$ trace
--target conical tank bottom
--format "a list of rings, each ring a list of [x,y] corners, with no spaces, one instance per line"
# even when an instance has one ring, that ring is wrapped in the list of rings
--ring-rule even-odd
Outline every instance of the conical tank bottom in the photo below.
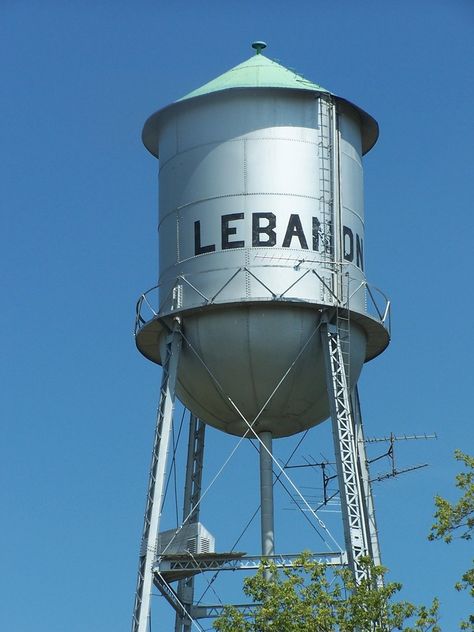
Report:
[[[254,437],[249,425],[257,432],[270,431],[275,438],[292,435],[318,424],[329,416],[325,368],[320,329],[321,312],[315,308],[281,304],[275,305],[236,305],[184,314],[182,324],[184,337],[178,373],[177,394],[186,407],[208,424],[228,433],[240,436]],[[350,384],[356,384],[366,355],[366,335],[358,325],[350,324]]]

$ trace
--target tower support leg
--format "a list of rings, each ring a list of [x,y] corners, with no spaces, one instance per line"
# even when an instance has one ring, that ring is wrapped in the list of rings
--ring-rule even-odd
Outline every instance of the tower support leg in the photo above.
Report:
[[[274,555],[274,513],[273,490],[272,444],[272,433],[266,431],[259,433],[260,473],[261,509],[261,540],[262,556],[270,556]],[[265,575],[268,580],[271,576],[267,571]]]
[[[158,534],[164,494],[165,473],[168,454],[174,405],[176,380],[181,343],[179,321],[176,319],[173,331],[169,335],[166,341],[159,401],[149,479],[142,539],[139,560],[138,576],[132,624],[132,632],[147,632],[149,625],[151,594],[153,586],[153,563],[156,555]]]
[[[361,563],[361,558],[370,554],[369,534],[367,527],[367,508],[363,491],[353,414],[350,397],[349,387],[338,326],[325,321],[322,325],[322,341],[325,358],[328,394],[331,414],[334,445],[340,493],[345,541],[349,564],[357,584],[367,576],[367,571]]]
[[[183,508],[183,524],[197,523],[199,519],[203,462],[205,435],[205,423],[190,412],[190,420],[186,472]],[[191,612],[194,600],[194,576],[178,581],[178,598],[187,613]],[[175,632],[187,632],[191,630],[192,622],[183,612],[177,613],[175,623]]]
[[[367,531],[369,535],[369,554],[375,565],[381,565],[381,560],[373,497],[372,492],[366,454],[362,418],[357,384],[353,390],[351,398],[351,406],[353,413],[356,445],[358,456],[358,463],[366,509]]]

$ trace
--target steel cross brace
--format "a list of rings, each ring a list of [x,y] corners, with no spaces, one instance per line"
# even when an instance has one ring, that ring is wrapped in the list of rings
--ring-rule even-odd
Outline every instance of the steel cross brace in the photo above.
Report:
[[[168,602],[174,609],[181,622],[189,622],[189,626],[196,625],[201,629],[196,619],[213,618],[221,615],[226,606],[220,605],[205,605],[185,603],[170,585],[173,580],[167,577],[170,570],[175,578],[178,571],[182,571],[184,575],[202,573],[208,571],[234,571],[238,570],[249,571],[255,571],[260,568],[263,556],[240,556],[233,559],[225,559],[225,554],[215,557],[211,554],[208,556],[204,555],[190,556],[180,555],[173,559],[173,555],[166,555],[162,558],[158,558],[154,565],[154,583]],[[313,553],[309,558],[314,562],[330,566],[343,567],[347,565],[347,557],[345,552]],[[291,568],[301,566],[300,554],[290,554],[288,555],[280,555],[266,556],[265,559],[274,562],[277,568]],[[246,614],[251,614],[261,604],[232,604],[232,606],[239,609]]]
[[[227,606],[219,605],[205,605],[201,606],[194,606],[192,609],[192,615],[194,619],[201,619],[216,618],[222,615]],[[250,616],[254,614],[257,609],[262,606],[258,602],[253,604],[233,604],[231,608],[237,609],[243,616]]]
[[[300,554],[292,554],[265,556],[250,556],[239,554],[235,557],[225,558],[226,554],[218,555],[211,554],[207,555],[202,554],[190,556],[183,554],[178,556],[166,555],[157,559],[154,565],[155,578],[161,576],[164,580],[168,572],[176,574],[182,571],[184,575],[187,571],[194,573],[218,570],[226,571],[245,570],[258,570],[263,559],[274,563],[277,568],[292,568],[301,566],[300,559]],[[315,553],[310,556],[310,561],[329,566],[343,567],[347,565],[346,552],[325,552],[323,553]]]
[[[139,560],[138,575],[131,632],[146,632],[149,619],[153,581],[153,564],[156,554],[158,533],[163,501],[165,472],[168,453],[175,395],[175,388],[179,356],[182,343],[179,320],[175,319],[173,331],[168,335],[164,356],[160,394],[151,463],[141,546]]]
[[[154,582],[155,586],[159,589],[161,593],[172,607],[173,607],[177,614],[181,615],[182,618],[189,617],[189,613],[180,600],[177,594],[174,590],[159,574],[155,574],[154,578]]]
[[[367,570],[361,563],[361,558],[370,555],[372,549],[368,529],[367,504],[365,499],[358,453],[358,448],[349,389],[341,344],[341,337],[337,326],[327,322],[322,325],[321,332],[326,368],[328,393],[332,422],[334,445],[340,492],[345,541],[349,564],[357,584],[367,577]]]

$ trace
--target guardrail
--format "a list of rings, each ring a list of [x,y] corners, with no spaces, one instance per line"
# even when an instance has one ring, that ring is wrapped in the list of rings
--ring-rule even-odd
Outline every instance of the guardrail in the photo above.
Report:
[[[374,317],[377,317],[380,322],[384,325],[390,336],[391,334],[391,302],[384,292],[377,287],[369,284],[365,281],[366,300],[367,312]],[[374,312],[371,311],[373,308]]]
[[[134,330],[135,334],[148,322],[159,315],[159,307],[158,303],[159,299],[159,285],[155,285],[140,296],[136,304],[135,324],[135,328]],[[152,292],[155,296],[156,308],[152,306]]]
[[[351,300],[360,290],[364,292],[366,312],[370,316],[381,323],[391,335],[391,301],[382,290],[366,281],[362,281],[345,302],[338,305],[350,310]],[[147,323],[160,315],[160,306],[166,302],[173,290],[169,291],[165,297],[160,301],[160,284],[149,289],[140,296],[136,304],[135,335]],[[201,300],[197,301],[195,305],[188,305],[189,308],[203,306],[214,303],[222,288],[212,297],[208,298],[198,290],[183,276],[178,276],[177,280],[194,289]],[[256,301],[260,300],[283,301],[287,300],[280,294],[274,293],[265,286],[272,296],[258,297],[253,297]],[[312,270],[319,279],[318,270]],[[233,278],[240,270],[233,273]]]

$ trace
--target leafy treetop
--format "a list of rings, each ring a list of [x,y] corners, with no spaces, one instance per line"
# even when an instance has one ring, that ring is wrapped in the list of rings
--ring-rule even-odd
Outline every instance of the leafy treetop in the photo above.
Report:
[[[452,503],[440,496],[435,496],[435,522],[432,526],[429,536],[430,540],[442,539],[449,544],[453,539],[472,540],[474,525],[474,457],[468,455],[459,450],[455,450],[455,459],[462,463],[466,469],[457,475],[455,485],[461,494],[458,500]],[[468,590],[471,596],[474,597],[474,559],[471,567],[462,576],[461,581],[455,585],[457,590]],[[466,621],[461,622],[461,629],[474,632],[474,614],[471,614]]]
[[[221,632],[388,632],[399,630],[406,632],[440,632],[441,628],[437,625],[438,617],[438,603],[435,599],[430,607],[418,607],[406,601],[393,602],[392,598],[401,588],[400,584],[392,583],[384,584],[377,580],[383,577],[386,571],[383,567],[376,567],[367,558],[364,562],[370,578],[355,586],[351,571],[344,569],[332,572],[324,565],[310,560],[310,555],[305,552],[297,562],[298,566],[280,570],[272,563],[263,563],[256,575],[245,579],[244,592],[258,606],[249,618],[235,607],[229,606],[214,623],[214,629]]]

